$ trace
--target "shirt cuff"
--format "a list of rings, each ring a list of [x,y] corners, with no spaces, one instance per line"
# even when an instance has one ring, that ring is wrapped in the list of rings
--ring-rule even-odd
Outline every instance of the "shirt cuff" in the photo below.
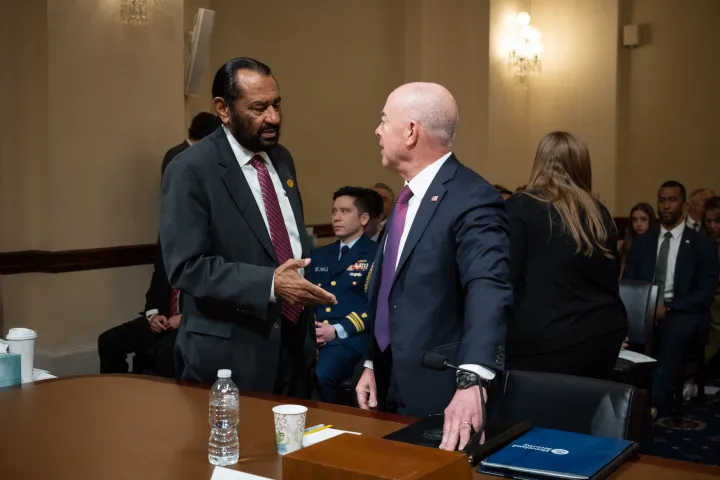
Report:
[[[269,301],[272,303],[276,303],[276,299],[274,289],[274,282],[275,274],[273,274],[272,280],[270,293],[270,297]]]
[[[340,324],[334,324],[333,326],[336,331],[338,339],[344,339],[348,337],[348,335],[346,331],[342,325]]]
[[[374,369],[373,366],[373,361],[371,360],[366,360],[364,363],[364,368],[368,368],[372,370]]]
[[[159,310],[157,309],[150,309],[145,312],[145,316],[148,321],[150,321],[151,320],[153,316],[157,315],[159,312]]]
[[[484,379],[490,381],[494,379],[497,374],[493,371],[479,365],[471,364],[465,364],[459,366],[459,368],[468,370],[473,372],[477,374]]]

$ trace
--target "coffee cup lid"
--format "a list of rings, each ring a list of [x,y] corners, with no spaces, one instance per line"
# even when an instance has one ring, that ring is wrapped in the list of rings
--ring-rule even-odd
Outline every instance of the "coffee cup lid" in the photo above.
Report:
[[[26,328],[11,328],[6,338],[8,340],[22,340],[35,339],[37,336],[36,332],[30,329]]]

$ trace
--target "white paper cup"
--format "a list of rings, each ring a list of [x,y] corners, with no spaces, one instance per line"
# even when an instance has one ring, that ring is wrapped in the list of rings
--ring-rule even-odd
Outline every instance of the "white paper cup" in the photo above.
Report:
[[[35,340],[37,336],[36,332],[30,329],[24,328],[11,328],[6,338],[9,344],[9,352],[14,353],[21,354],[21,381],[24,383],[32,381],[33,377],[34,350]]]
[[[279,454],[287,454],[298,450],[302,448],[302,444],[308,408],[300,405],[280,405],[273,408],[276,441]]]

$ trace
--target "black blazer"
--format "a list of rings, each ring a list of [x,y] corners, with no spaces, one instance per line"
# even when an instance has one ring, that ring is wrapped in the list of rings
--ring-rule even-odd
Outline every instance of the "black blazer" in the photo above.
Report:
[[[617,231],[611,216],[602,204],[598,203],[602,212],[605,227],[609,234],[604,246],[614,255],[614,259],[609,258],[596,248],[591,257],[576,252],[576,245],[570,234],[563,229],[560,217],[555,208],[524,194],[517,194],[506,201],[511,231],[510,240],[511,250],[510,277],[515,291],[515,311],[508,325],[507,351],[509,359],[557,350],[594,337],[627,327],[627,316],[619,293],[618,278],[620,274],[617,250]]]
[[[163,258],[171,285],[183,291],[183,316],[176,343],[176,359],[181,365],[180,378],[203,383],[213,383],[218,369],[230,368],[238,388],[273,393],[281,352],[281,331],[287,362],[303,374],[292,378],[296,389],[285,394],[303,397],[310,395],[313,366],[317,351],[313,324],[307,309],[295,326],[281,318],[281,304],[269,302],[274,273],[278,265],[269,233],[257,204],[223,130],[220,126],[216,131],[193,145],[169,164],[163,178],[160,220],[160,236]],[[292,155],[279,145],[268,152],[292,207],[302,245],[303,257],[309,257],[310,243],[304,224],[303,209]]]
[[[143,317],[148,310],[157,309],[159,314],[167,317],[170,312],[170,304],[172,291],[167,276],[160,251],[159,245],[158,245],[156,257],[154,264],[154,268],[149,288],[146,293],[145,311],[141,312]]]
[[[673,294],[673,299],[669,306],[672,311],[686,313],[709,314],[709,309],[714,299],[718,281],[718,252],[716,244],[712,239],[686,227],[682,236],[675,267]],[[653,282],[661,227],[657,227],[635,238],[630,250],[624,272],[623,278],[627,279]]]
[[[168,164],[178,155],[190,147],[190,145],[186,140],[181,143],[169,149],[166,153],[163,159],[161,167],[161,176],[163,176]]]
[[[512,290],[508,281],[509,249],[507,216],[503,200],[495,188],[476,173],[462,164],[452,155],[443,164],[423,197],[402,251],[389,295],[389,315],[393,373],[406,414],[417,417],[442,413],[456,392],[454,371],[432,371],[422,367],[421,361],[424,351],[434,350],[446,356],[452,365],[476,364],[500,373],[504,367],[507,310],[512,306]],[[377,255],[370,274],[368,297],[371,312],[376,312],[386,236],[379,242]]]

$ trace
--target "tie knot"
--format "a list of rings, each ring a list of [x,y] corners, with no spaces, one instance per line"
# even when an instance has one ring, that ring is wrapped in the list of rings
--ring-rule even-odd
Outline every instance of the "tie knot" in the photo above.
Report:
[[[341,254],[342,256],[346,255],[349,251],[349,246],[345,245],[344,244],[341,248]]]
[[[407,204],[414,194],[407,184],[400,193],[397,198],[396,203]]]
[[[264,159],[261,155],[257,154],[252,157],[250,164],[255,168],[259,168],[265,164],[265,160]]]
[[[668,231],[669,232],[665,232],[664,237],[666,239],[670,239],[672,237],[672,233]]]

